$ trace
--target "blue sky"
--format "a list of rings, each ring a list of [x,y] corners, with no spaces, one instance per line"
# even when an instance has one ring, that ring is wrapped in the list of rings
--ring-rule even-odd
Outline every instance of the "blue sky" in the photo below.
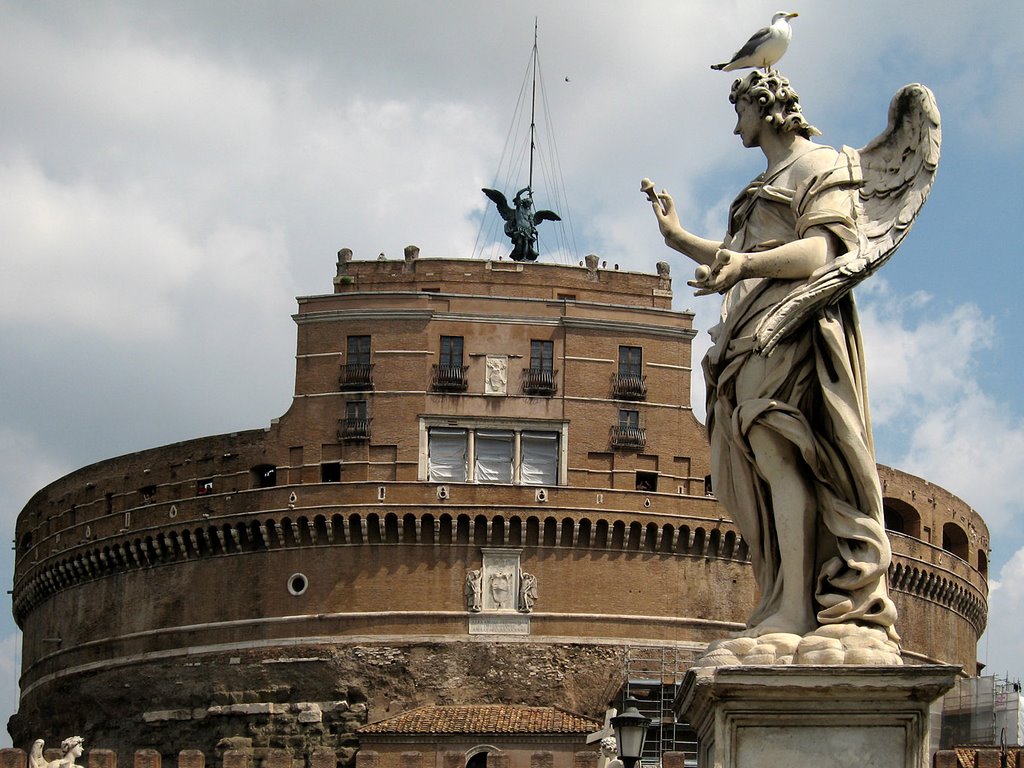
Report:
[[[714,322],[715,300],[689,298],[684,284],[691,267],[663,245],[638,185],[645,175],[674,193],[687,225],[708,237],[722,234],[728,201],[764,162],[731,134],[730,75],[710,71],[779,9],[758,0],[530,3],[422,2],[16,2],[0,0],[0,234],[0,353],[4,397],[0,399],[0,522],[12,535],[16,516],[35,489],[91,461],[201,435],[264,426],[286,409],[291,395],[294,296],[329,292],[337,249],[351,246],[358,258],[399,257],[405,244],[419,244],[423,256],[471,257],[487,201],[478,190],[494,180],[539,17],[542,71],[578,253],[560,255],[574,261],[590,251],[627,269],[652,272],[659,259],[672,263],[677,309],[693,308],[702,330]],[[1024,629],[1024,513],[1019,499],[1024,467],[1024,380],[1018,324],[1024,255],[1019,234],[1024,79],[1018,74],[1024,3],[819,2],[795,4],[794,43],[781,64],[826,143],[862,146],[884,128],[889,98],[905,82],[922,82],[934,90],[943,116],[943,157],[933,195],[902,250],[858,292],[866,334],[879,461],[919,474],[961,496],[985,517],[993,534],[990,632],[978,650],[992,671],[1021,678]],[[0,718],[15,708],[17,631],[7,609],[0,613]],[[11,583],[12,552],[0,551],[0,577]]]

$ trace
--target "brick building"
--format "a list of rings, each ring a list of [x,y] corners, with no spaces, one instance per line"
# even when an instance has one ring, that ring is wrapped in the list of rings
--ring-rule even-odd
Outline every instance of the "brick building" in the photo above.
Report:
[[[340,253],[333,293],[298,299],[295,399],[287,412],[264,429],[207,437],[122,456],[79,469],[38,491],[18,517],[13,610],[24,635],[20,709],[8,725],[17,746],[79,732],[93,745],[127,753],[144,746],[170,756],[189,746],[214,754],[219,744],[307,756],[328,748],[347,764],[361,743],[359,728],[426,705],[556,705],[595,718],[623,688],[643,693],[659,718],[658,688],[670,685],[708,641],[739,627],[754,605],[754,586],[745,544],[713,496],[705,435],[690,406],[692,315],[674,310],[667,265],[654,275],[599,269],[595,257],[582,266],[421,258],[410,248],[404,261],[352,261],[350,251]],[[907,661],[954,663],[975,671],[975,648],[986,619],[988,533],[982,518],[962,501],[924,480],[881,467],[894,555],[890,579]],[[674,725],[657,721],[652,750],[674,750]]]

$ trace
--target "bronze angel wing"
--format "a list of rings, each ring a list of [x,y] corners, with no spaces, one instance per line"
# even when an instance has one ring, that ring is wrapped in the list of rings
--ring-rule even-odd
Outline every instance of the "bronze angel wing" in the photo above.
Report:
[[[482,191],[496,206],[499,214],[503,220],[508,221],[513,218],[515,213],[513,208],[509,206],[506,198],[504,194],[498,190],[493,189],[483,188]]]
[[[755,332],[755,350],[769,356],[778,342],[800,325],[817,310],[842,298],[858,283],[879,269],[899,247],[928,197],[938,167],[941,139],[940,116],[932,91],[921,84],[911,84],[900,89],[891,100],[886,130],[858,152],[864,182],[859,192],[861,210],[858,219],[860,246],[855,252],[844,255],[822,269],[806,284],[796,289],[762,319]]]

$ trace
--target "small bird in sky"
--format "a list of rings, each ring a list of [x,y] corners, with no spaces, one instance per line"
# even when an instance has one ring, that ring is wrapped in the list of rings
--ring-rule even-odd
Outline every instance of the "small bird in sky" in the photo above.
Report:
[[[793,33],[788,20],[799,16],[794,12],[778,12],[773,15],[770,26],[760,29],[737,51],[729,62],[712,65],[712,70],[729,71],[742,68],[763,67],[767,73],[785,53]]]

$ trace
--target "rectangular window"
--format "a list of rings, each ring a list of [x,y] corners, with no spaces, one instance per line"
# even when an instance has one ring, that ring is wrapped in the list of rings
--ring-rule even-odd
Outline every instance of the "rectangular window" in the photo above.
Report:
[[[463,364],[463,337],[459,336],[441,336],[440,365],[444,367],[461,367]]]
[[[530,370],[536,372],[548,372],[552,371],[553,365],[553,341],[533,340],[531,344]]]
[[[520,474],[522,483],[528,485],[558,485],[558,475],[559,435],[555,432],[529,432],[524,431],[521,435],[521,463]]]
[[[635,346],[619,346],[619,363],[618,372],[620,377],[627,376],[640,376],[642,372],[642,348]]]
[[[508,431],[476,430],[475,435],[475,467],[474,474],[476,482],[489,483],[513,483],[514,432]]]
[[[369,335],[347,336],[347,355],[346,362],[349,366],[362,365],[369,365],[370,361],[370,346],[371,338]]]
[[[366,420],[367,416],[367,402],[364,400],[351,400],[346,402],[346,419],[350,421],[361,420]]]
[[[428,433],[428,482],[467,482],[467,458],[468,432],[464,429],[440,428],[431,428]]]
[[[619,424],[621,428],[633,428],[635,429],[639,427],[639,411],[635,410],[626,410],[624,409],[619,411]]]
[[[326,483],[341,482],[341,466],[340,462],[326,462],[321,464],[321,482]]]

